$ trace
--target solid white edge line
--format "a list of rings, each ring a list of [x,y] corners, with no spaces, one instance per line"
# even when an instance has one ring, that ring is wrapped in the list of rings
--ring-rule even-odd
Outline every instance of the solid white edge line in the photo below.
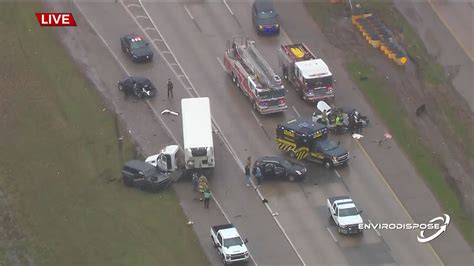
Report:
[[[295,106],[292,105],[292,108],[298,117],[300,117],[300,115]]]
[[[225,72],[226,70],[226,69],[223,63],[219,57],[217,57],[217,60],[223,69]]]
[[[234,15],[234,14],[230,7],[227,3],[226,0],[223,0],[223,2],[229,12],[233,17]]]
[[[194,18],[191,13],[189,9],[188,9],[186,5],[184,5],[184,8],[188,15],[191,19],[192,20],[194,20]]]
[[[259,125],[260,126],[262,127],[263,125],[262,124],[255,113],[256,112],[251,111],[252,114],[255,119]]]
[[[336,244],[338,241],[335,237],[333,233],[332,232],[329,227],[326,227],[327,230],[333,239]]]

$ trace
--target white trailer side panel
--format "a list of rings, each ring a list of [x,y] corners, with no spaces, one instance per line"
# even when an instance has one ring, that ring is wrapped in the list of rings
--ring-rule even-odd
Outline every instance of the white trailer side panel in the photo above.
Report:
[[[211,118],[210,105],[209,97],[202,97],[200,98],[186,98],[181,100],[182,117],[184,148],[192,148],[213,147],[213,142]]]

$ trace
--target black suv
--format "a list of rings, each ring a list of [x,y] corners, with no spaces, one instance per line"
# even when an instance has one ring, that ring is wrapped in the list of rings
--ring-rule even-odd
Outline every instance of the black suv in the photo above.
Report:
[[[299,181],[305,178],[307,170],[303,164],[295,162],[290,161],[282,157],[276,156],[264,156],[257,158],[253,167],[253,171],[255,174],[255,169],[257,166],[260,168],[262,175],[264,179],[278,178],[281,179],[281,178],[286,179],[292,182],[297,180]]]
[[[257,33],[262,34],[278,34],[280,31],[280,27],[278,19],[278,14],[275,10],[273,4],[270,0],[256,0],[253,5],[252,11],[252,15],[253,23],[256,27]]]
[[[131,57],[132,61],[137,63],[140,62],[150,62],[153,58],[153,53],[146,42],[143,39],[143,38],[135,34],[127,34],[120,39],[122,51]]]
[[[150,164],[143,161],[135,160],[131,160],[126,163],[123,167],[122,172],[123,181],[126,186],[139,188],[139,189],[148,191],[155,192],[166,186],[170,181],[169,176],[159,172],[154,166]]]
[[[130,77],[118,83],[118,89],[123,92],[127,95],[133,95],[140,98],[150,98],[155,96],[157,92],[155,87],[149,79],[141,77]]]

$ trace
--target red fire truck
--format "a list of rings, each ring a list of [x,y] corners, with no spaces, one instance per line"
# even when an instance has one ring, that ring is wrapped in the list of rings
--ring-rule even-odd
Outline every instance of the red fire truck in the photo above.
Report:
[[[253,108],[262,114],[267,114],[281,112],[287,109],[286,94],[281,78],[276,74],[256,48],[253,41],[247,40],[244,42],[242,38],[234,38],[231,46],[228,40],[226,51],[224,55],[224,63],[226,70],[238,88],[240,88],[253,104]]]
[[[305,44],[292,44],[290,45],[281,45],[279,52],[279,64],[281,68],[285,79],[291,83],[300,94],[303,99],[312,102],[329,98],[334,98],[334,91],[332,74],[326,64],[322,59],[318,59],[307,47]]]

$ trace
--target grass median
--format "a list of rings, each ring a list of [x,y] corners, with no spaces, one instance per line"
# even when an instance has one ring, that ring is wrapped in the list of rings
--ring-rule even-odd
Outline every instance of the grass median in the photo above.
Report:
[[[390,90],[383,77],[378,74],[373,67],[369,65],[359,58],[354,58],[345,66],[352,80],[354,80],[367,98],[369,102],[375,109],[384,122],[388,127],[393,135],[395,140],[403,140],[397,142],[406,153],[417,170],[424,178],[441,203],[444,209],[448,210],[469,243],[474,243],[474,224],[465,212],[456,194],[449,188],[449,184],[444,179],[441,168],[428,147],[418,140],[422,139],[419,133],[410,123],[405,117],[404,112],[397,102],[397,96]],[[360,80],[360,76],[367,77],[367,79]]]
[[[113,114],[106,110],[94,90],[57,39],[52,29],[39,28],[34,13],[42,9],[40,3],[11,3],[0,3],[0,32],[2,32],[0,72],[2,83],[2,94],[0,101],[0,187],[5,194],[14,217],[25,237],[21,242],[0,245],[0,265],[13,265],[10,254],[15,253],[15,246],[27,247],[37,265],[204,265],[208,264],[192,228],[186,225],[186,220],[173,189],[157,194],[148,194],[123,186],[120,177],[121,160],[133,157],[134,148],[127,137],[119,144],[120,133]]]
[[[474,244],[474,224],[463,208],[459,199],[453,190],[449,189],[449,185],[444,179],[442,170],[429,148],[422,143],[417,141],[421,136],[417,129],[400,113],[404,112],[397,101],[398,97],[390,89],[382,76],[362,58],[353,52],[353,57],[347,61],[346,68],[351,77],[355,81],[396,139],[404,139],[399,144],[411,160],[417,170],[425,179],[443,207],[451,214],[468,242],[472,245]],[[427,51],[422,41],[415,31],[390,1],[364,1],[363,5],[384,21],[388,27],[394,31],[410,58],[415,63],[423,81],[429,89],[438,90],[438,105],[442,127],[448,129],[447,134],[463,146],[466,156],[474,157],[474,137],[471,133],[469,127],[457,114],[455,107],[447,103],[452,95],[446,95],[442,88],[450,85],[443,68]],[[323,31],[334,26],[342,17],[350,15],[348,7],[340,4],[331,4],[327,1],[306,2],[309,12],[313,18],[321,27]],[[369,78],[362,81],[358,79],[361,75]]]

